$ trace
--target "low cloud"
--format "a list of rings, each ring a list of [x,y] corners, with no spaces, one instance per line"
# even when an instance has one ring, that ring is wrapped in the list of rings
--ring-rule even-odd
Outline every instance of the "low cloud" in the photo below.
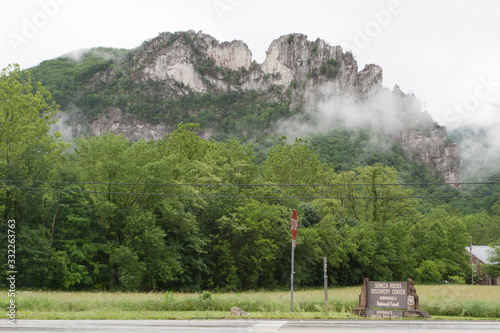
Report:
[[[51,126],[51,133],[57,132],[61,134],[61,138],[66,142],[73,144],[76,137],[80,135],[84,135],[89,134],[88,131],[85,118],[82,111],[78,108],[72,104],[69,107],[62,111],[57,115],[57,122]]]
[[[489,177],[499,173],[498,164],[500,161],[500,106],[493,103],[488,103],[480,108],[474,116],[469,119],[469,124],[458,128],[451,133],[454,139],[460,143],[461,149],[463,178],[471,180],[485,180]]]
[[[61,138],[65,141],[71,143],[73,143],[74,138],[73,135],[73,127],[68,124],[68,123],[70,119],[70,115],[62,112],[58,114],[57,118],[57,122],[53,125],[52,124],[51,131],[52,133],[57,132],[61,134]]]
[[[90,49],[82,49],[70,52],[64,55],[64,57],[67,57],[72,60],[79,62],[83,60],[86,56],[91,55],[97,58],[107,60],[111,60],[117,62],[123,61],[123,54],[126,52],[120,52],[124,50],[117,49],[97,48]]]
[[[422,110],[422,104],[412,95],[403,94],[396,86],[394,91],[384,88],[376,88],[364,101],[353,101],[352,98],[337,95],[333,97],[323,90],[321,96],[326,96],[316,101],[305,101],[307,106],[305,112],[281,122],[277,126],[279,132],[291,137],[299,137],[318,134],[324,134],[339,128],[350,129],[369,129],[375,132],[388,135],[398,135],[401,131],[412,128],[427,128],[434,125],[434,122],[429,114]]]

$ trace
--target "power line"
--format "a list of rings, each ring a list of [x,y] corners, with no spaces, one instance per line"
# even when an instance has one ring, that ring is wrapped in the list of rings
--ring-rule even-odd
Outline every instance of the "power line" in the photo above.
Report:
[[[39,190],[44,191],[67,192],[87,193],[96,194],[109,194],[130,195],[153,196],[178,197],[189,197],[212,198],[230,198],[253,199],[336,199],[340,200],[355,199],[413,199],[436,198],[447,198],[451,199],[458,198],[471,198],[494,197],[500,197],[500,194],[496,195],[466,195],[454,196],[450,195],[440,196],[269,196],[221,195],[199,194],[179,194],[157,193],[124,192],[100,191],[81,190],[63,189],[36,188],[32,187],[21,187],[5,185],[0,185],[0,188],[11,188],[25,190]]]
[[[19,180],[0,180],[0,182],[9,183],[33,183],[56,184],[92,185],[106,185],[129,186],[217,186],[221,187],[225,186],[244,187],[316,187],[355,186],[430,186],[459,185],[500,185],[500,182],[452,182],[430,183],[357,183],[351,184],[347,183],[339,184],[217,184],[195,183],[121,183],[99,182],[79,182],[57,181],[39,181],[35,180],[31,181]]]

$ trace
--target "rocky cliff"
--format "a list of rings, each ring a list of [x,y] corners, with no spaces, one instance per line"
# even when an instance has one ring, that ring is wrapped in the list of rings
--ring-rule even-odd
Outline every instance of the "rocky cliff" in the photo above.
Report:
[[[131,114],[125,114],[118,108],[109,108],[106,114],[99,114],[98,119],[93,122],[91,126],[92,132],[93,135],[98,136],[104,133],[112,131],[115,133],[123,134],[124,137],[133,141],[137,141],[143,138],[148,141],[151,140],[158,140],[163,138],[170,132],[171,128],[164,124],[154,124],[146,122]]]
[[[246,44],[240,41],[221,43],[212,37],[201,32],[190,31],[183,33],[164,33],[135,50],[127,64],[129,76],[136,82],[161,83],[161,92],[150,93],[147,97],[161,102],[177,100],[185,96],[208,93],[258,91],[260,98],[269,102],[280,103],[303,114],[314,113],[324,109],[334,110],[354,105],[360,118],[375,120],[382,126],[372,128],[385,132],[390,128],[389,135],[399,142],[417,160],[434,170],[448,182],[459,182],[460,148],[447,137],[446,129],[437,125],[428,114],[422,111],[419,103],[413,95],[406,95],[397,86],[391,91],[382,87],[382,68],[371,63],[359,72],[357,63],[352,54],[344,51],[340,46],[332,46],[320,39],[311,42],[304,34],[291,34],[279,37],[270,44],[263,64],[258,64],[252,60],[252,54]],[[90,125],[94,136],[112,130],[130,139],[158,140],[173,130],[175,124],[164,122],[154,124],[143,120],[117,107],[105,109]],[[117,75],[115,67],[95,76],[96,84]],[[323,122],[322,126],[333,127],[345,121],[336,117],[331,123]],[[205,131],[205,137],[209,138],[212,132],[209,127]]]
[[[415,159],[436,171],[437,175],[442,175],[447,182],[456,183],[455,187],[460,188],[459,181],[460,183],[460,146],[452,141],[447,135],[446,127],[437,126],[430,130],[419,131],[417,130],[411,130],[403,131],[399,139],[403,148],[409,152]]]

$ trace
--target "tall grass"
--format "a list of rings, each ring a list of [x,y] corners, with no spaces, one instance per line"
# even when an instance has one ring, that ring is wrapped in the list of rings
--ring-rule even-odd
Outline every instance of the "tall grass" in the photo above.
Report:
[[[90,293],[81,292],[77,293],[53,292],[30,292],[18,294],[18,311],[59,311],[63,312],[88,311],[99,309],[130,311],[228,311],[231,307],[236,306],[241,308],[248,312],[285,312],[290,310],[290,294],[285,292],[259,292],[199,294],[171,293]],[[294,292],[294,308],[298,312],[323,312],[324,300],[322,296],[322,292],[310,291]],[[346,311],[358,305],[353,299],[341,299],[337,297],[330,297],[328,303],[329,311]],[[201,295],[211,295],[205,297]]]
[[[488,318],[500,318],[500,286],[481,286],[459,285],[440,285],[436,286],[418,286],[416,287],[420,300],[420,309],[428,312],[429,314],[439,316],[469,317]]]
[[[211,293],[206,291],[202,293],[175,293],[171,292],[161,293],[53,292],[18,292],[16,296],[18,314],[54,313],[86,313],[111,312],[138,313],[159,312],[178,313],[187,311],[204,312],[210,317],[209,313],[228,314],[231,307],[236,306],[254,315],[269,318],[290,316],[290,292],[271,292],[265,291],[234,293]],[[426,311],[432,316],[444,316],[490,318],[500,318],[500,286],[447,286],[416,286],[420,301],[420,309]],[[350,313],[352,309],[358,307],[358,297],[361,287],[351,287],[349,288],[333,288],[328,291],[328,313]],[[322,289],[294,291],[294,313],[304,315],[313,313],[324,314],[324,298]],[[7,293],[2,293],[0,301],[7,305]]]

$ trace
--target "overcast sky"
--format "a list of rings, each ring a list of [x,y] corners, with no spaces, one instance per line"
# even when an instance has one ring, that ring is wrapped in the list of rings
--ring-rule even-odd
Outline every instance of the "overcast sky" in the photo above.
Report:
[[[318,37],[333,45],[340,45],[346,50],[352,50],[360,70],[368,63],[380,64],[384,72],[384,86],[391,88],[397,83],[405,93],[412,92],[427,105],[427,109],[436,121],[451,128],[468,123],[489,124],[500,120],[500,0],[309,0],[305,1],[287,0],[102,0],[3,0],[0,15],[0,68],[17,62],[25,69],[44,61],[75,50],[100,46],[122,48],[133,48],[163,32],[201,30],[221,41],[241,40],[246,43],[259,63],[265,59],[265,52],[272,41],[282,35],[290,33],[304,33],[313,41]]]

